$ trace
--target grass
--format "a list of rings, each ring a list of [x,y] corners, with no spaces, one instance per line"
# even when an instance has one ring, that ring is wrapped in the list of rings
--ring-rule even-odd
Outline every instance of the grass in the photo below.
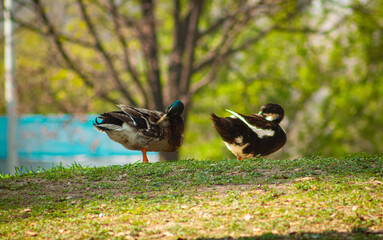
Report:
[[[97,167],[83,167],[77,164],[66,169],[62,165],[46,171],[31,171],[25,174],[20,171],[14,176],[0,178],[0,239],[34,238],[39,239],[367,239],[383,239],[383,155],[356,154],[340,158],[323,158],[316,156],[291,160],[270,160],[266,159],[207,161],[184,160],[176,162],[143,164],[142,163],[119,166]]]

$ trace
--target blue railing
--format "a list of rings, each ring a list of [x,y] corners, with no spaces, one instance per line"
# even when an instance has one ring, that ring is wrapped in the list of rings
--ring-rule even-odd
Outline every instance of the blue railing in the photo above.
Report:
[[[131,151],[126,149],[119,144],[114,142],[108,138],[106,134],[96,131],[93,127],[93,121],[97,115],[83,115],[79,116],[67,115],[24,115],[18,119],[18,134],[17,138],[18,148],[18,153],[20,165],[31,166],[36,167],[40,164],[45,166],[64,162],[69,164],[74,162],[91,165],[104,165],[134,162],[142,158],[140,151]],[[5,169],[7,153],[6,131],[7,127],[7,117],[0,117],[0,172],[4,173]],[[158,157],[158,153],[149,153],[149,157],[150,161],[157,161]]]

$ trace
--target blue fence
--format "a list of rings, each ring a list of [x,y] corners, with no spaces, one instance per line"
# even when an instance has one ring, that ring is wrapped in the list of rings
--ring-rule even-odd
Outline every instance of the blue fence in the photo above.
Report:
[[[23,166],[30,169],[39,167],[48,168],[61,163],[65,165],[69,165],[75,162],[84,165],[100,166],[104,165],[132,163],[142,159],[141,152],[128,150],[108,138],[106,134],[96,131],[93,127],[93,121],[97,115],[83,115],[79,116],[67,115],[25,115],[18,119],[18,132],[17,141],[18,145],[19,167]],[[7,158],[7,144],[6,139],[7,117],[0,117],[0,173],[5,174],[7,167],[6,156]],[[158,161],[158,153],[148,153],[148,157],[151,162]]]

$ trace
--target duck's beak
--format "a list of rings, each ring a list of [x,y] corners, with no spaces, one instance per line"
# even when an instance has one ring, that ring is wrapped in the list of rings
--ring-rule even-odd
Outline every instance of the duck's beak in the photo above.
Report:
[[[164,115],[155,123],[158,124],[162,122],[167,119],[168,119],[168,118],[167,114]]]

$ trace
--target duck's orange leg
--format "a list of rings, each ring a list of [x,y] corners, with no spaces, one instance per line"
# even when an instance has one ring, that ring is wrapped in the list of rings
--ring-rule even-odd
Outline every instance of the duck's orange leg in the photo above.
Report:
[[[143,156],[143,161],[144,163],[148,163],[149,162],[146,154],[147,152],[148,151],[144,148],[141,149]]]
[[[238,156],[237,158],[238,160],[242,160],[242,157]]]

